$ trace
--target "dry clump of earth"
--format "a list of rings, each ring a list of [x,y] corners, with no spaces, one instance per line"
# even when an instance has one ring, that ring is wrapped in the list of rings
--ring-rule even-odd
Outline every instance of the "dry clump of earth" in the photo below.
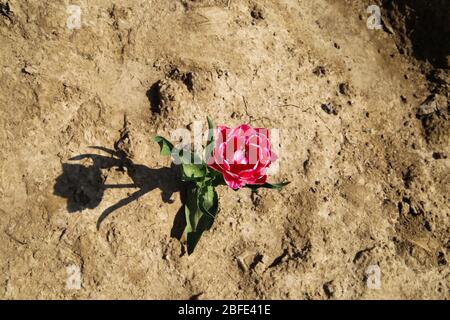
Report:
[[[0,298],[8,299],[154,298],[159,299],[366,299],[377,298],[414,299],[450,299],[450,217],[449,2],[443,1],[268,1],[234,0],[130,1],[112,4],[108,1],[78,1],[81,11],[81,29],[68,29],[67,1],[0,0],[0,56],[2,62],[0,108],[1,177],[0,184]],[[151,139],[156,133],[168,137],[175,128],[193,129],[195,121],[204,121],[209,114],[217,124],[237,125],[244,122],[256,126],[279,129],[279,170],[270,180],[293,182],[281,192],[219,189],[220,210],[212,231],[205,234],[191,257],[184,250],[182,202],[184,189],[168,159],[162,158]],[[374,4],[381,8],[381,29],[367,28],[367,6]],[[67,281],[75,276],[81,281],[75,286]]]

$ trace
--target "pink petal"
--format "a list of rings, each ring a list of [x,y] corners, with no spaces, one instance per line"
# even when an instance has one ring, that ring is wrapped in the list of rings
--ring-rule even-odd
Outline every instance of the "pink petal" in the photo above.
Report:
[[[263,175],[265,176],[262,176],[253,183],[254,184],[260,185],[266,183],[267,179],[267,175]]]
[[[255,129],[258,133],[258,135],[264,135],[268,140],[269,138],[269,130],[266,128],[255,128]]]
[[[239,189],[245,185],[245,183],[241,180],[236,177],[234,177],[229,174],[225,172],[224,171],[223,176],[225,181],[229,187],[235,190]]]
[[[222,138],[222,142],[221,140],[220,143],[224,142],[226,140],[227,134],[226,136],[227,131],[231,130],[228,126],[220,125],[219,124],[216,128],[216,141],[220,138]]]

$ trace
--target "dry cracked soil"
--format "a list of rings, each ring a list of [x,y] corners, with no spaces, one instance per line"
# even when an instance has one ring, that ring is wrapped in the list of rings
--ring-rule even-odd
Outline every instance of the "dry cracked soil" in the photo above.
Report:
[[[230,0],[76,1],[0,0],[0,114],[0,298],[5,299],[369,299],[450,299],[450,112],[449,108],[450,62],[450,1],[307,0]],[[279,169],[270,181],[288,180],[292,183],[280,191],[219,188],[220,210],[212,230],[204,234],[193,255],[187,255],[181,233],[183,220],[181,209],[184,189],[168,159],[161,157],[152,137],[157,134],[169,137],[175,128],[192,128],[195,121],[204,121],[209,114],[217,124],[237,125],[243,123],[279,130]],[[68,5],[78,5],[81,25],[76,28],[73,8]],[[373,4],[380,8],[380,19],[366,9]],[[369,28],[374,16],[380,28]]]

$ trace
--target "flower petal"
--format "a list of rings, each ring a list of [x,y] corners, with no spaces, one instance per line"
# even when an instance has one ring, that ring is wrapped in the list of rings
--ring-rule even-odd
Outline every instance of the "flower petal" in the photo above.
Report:
[[[234,177],[229,174],[225,172],[224,171],[223,176],[225,181],[229,187],[235,190],[242,188],[245,184],[245,182],[241,180],[237,177]]]

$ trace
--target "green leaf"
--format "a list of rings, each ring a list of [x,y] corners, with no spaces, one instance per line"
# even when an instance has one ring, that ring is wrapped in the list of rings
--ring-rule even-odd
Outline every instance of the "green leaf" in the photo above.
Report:
[[[170,156],[172,152],[173,146],[174,148],[173,144],[166,139],[160,136],[156,136],[152,139],[159,144],[160,148],[160,154],[163,156]]]
[[[174,147],[171,154],[175,164],[192,164],[199,165],[204,164],[204,163],[200,157],[196,154],[187,149],[183,149],[177,146],[175,147]]]
[[[189,190],[185,206],[186,226],[187,250],[189,255],[192,254],[203,232],[210,229],[213,224],[215,216],[218,210],[218,198],[217,194],[212,186],[204,186],[200,185]]]
[[[211,220],[205,219],[207,223],[205,226],[209,230],[214,220],[218,210],[218,196],[213,186],[208,185],[201,187],[198,191],[198,203],[199,209],[209,217],[205,217]]]
[[[214,149],[215,140],[214,139],[214,125],[212,119],[208,115],[207,119],[208,125],[208,135],[207,142],[205,150],[205,161],[206,163],[212,154]]]
[[[187,246],[188,254],[191,255],[198,242],[202,233],[197,232],[197,226],[202,214],[202,212],[198,209],[196,195],[198,189],[194,188],[189,190],[187,200],[185,206],[186,227],[185,231],[187,240]]]
[[[215,187],[221,185],[226,185],[225,180],[224,182],[223,174],[214,170],[215,169],[207,168],[207,173],[205,177],[204,182],[207,186],[208,185]]]
[[[198,181],[203,180],[205,176],[207,171],[206,166],[205,164],[190,164],[188,163],[184,164],[183,162],[182,167],[182,180],[185,181]]]
[[[186,222],[186,231],[187,233],[191,232],[195,232],[197,223],[198,223],[199,217],[195,215],[197,214],[198,216],[197,197],[197,188],[194,187],[189,189],[187,195],[187,199],[185,204]]]
[[[278,190],[282,189],[282,188],[290,183],[289,181],[285,181],[287,182],[275,183],[276,184],[267,183],[260,185],[247,185],[245,186],[254,190],[258,189],[259,188],[275,189]]]

